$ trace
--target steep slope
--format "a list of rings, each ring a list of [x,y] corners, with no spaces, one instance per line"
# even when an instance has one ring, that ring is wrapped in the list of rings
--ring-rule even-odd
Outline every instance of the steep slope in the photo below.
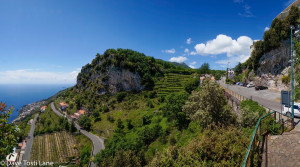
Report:
[[[172,62],[171,63],[177,67],[182,67],[187,69],[191,69],[186,63],[182,62],[183,63]]]
[[[91,64],[88,64],[83,67],[77,78],[77,83],[76,88],[80,90],[92,90],[100,94],[115,94],[122,91],[133,91],[137,92],[143,90],[149,90],[153,89],[154,85],[154,78],[156,77],[163,76],[163,72],[167,69],[176,69],[176,66],[170,63],[161,60],[157,60],[152,57],[148,57],[141,53],[127,49],[108,49],[103,55],[97,54],[95,59],[93,60]]]

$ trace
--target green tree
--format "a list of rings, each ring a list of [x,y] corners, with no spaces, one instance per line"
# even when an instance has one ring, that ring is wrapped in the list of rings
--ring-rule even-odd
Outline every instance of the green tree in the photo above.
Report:
[[[91,121],[91,120],[88,116],[84,115],[80,117],[78,121],[79,125],[85,129],[89,131],[91,128],[91,124],[92,126]]]
[[[112,165],[110,166],[115,167],[121,167],[119,166],[128,167],[132,167],[143,166],[143,157],[138,152],[129,150],[123,151],[125,150],[119,150],[116,154],[114,158],[113,157]],[[106,165],[109,166],[111,165]]]
[[[184,83],[184,87],[185,91],[187,91],[189,94],[194,90],[199,87],[199,78],[197,77],[195,78],[193,78],[189,80]]]
[[[292,25],[296,26],[297,22],[297,20],[298,20],[300,16],[298,7],[296,6],[292,6],[289,12],[289,13],[285,19],[290,25]]]
[[[74,120],[72,120],[69,131],[71,132],[69,133],[73,133],[77,130],[76,129],[75,125]]]
[[[117,99],[118,102],[124,101],[122,100],[126,97],[126,93],[125,92],[121,92],[116,95]]]
[[[0,145],[0,161],[5,160],[6,157],[5,156],[10,154],[11,152],[12,154],[13,149],[16,145],[18,139],[16,133],[18,133],[19,129],[14,126],[16,125],[10,124],[9,125],[8,120],[13,110],[13,108],[11,108],[7,110],[6,107],[5,103],[1,102],[0,103]]]
[[[225,90],[221,86],[216,83],[207,79],[203,81],[202,88],[200,91],[194,91],[190,97],[188,101],[183,107],[183,111],[189,116],[191,120],[199,122],[202,126],[204,128],[213,123],[219,125],[223,125],[227,126],[231,124],[235,124],[237,117],[233,112],[231,108],[228,104],[225,94]]]
[[[85,146],[80,152],[80,165],[83,166],[87,165],[88,164],[90,160],[91,150],[91,146],[89,145]]]
[[[243,72],[243,68],[241,63],[239,61],[238,65],[234,68],[235,75],[238,75],[242,73]]]
[[[179,128],[184,128],[188,125],[189,121],[187,116],[185,115],[187,114],[182,111],[182,108],[187,100],[188,98],[188,94],[186,93],[172,93],[167,96],[166,97],[165,102],[167,103],[163,106],[162,110],[164,115],[165,116],[169,118],[169,120],[174,120]]]
[[[127,124],[127,129],[130,130],[133,128],[132,120],[130,119],[128,119],[126,120]]]
[[[120,129],[124,129],[124,126],[121,119],[119,118],[117,121],[117,128]]]
[[[203,63],[199,69],[198,68],[198,73],[203,74],[209,74],[210,72],[210,67],[208,63]]]
[[[100,116],[100,112],[98,110],[94,110],[92,114],[94,118],[98,118]]]
[[[204,130],[203,134],[199,135],[191,141],[189,142],[187,146],[179,148],[176,146],[170,146],[166,149],[162,151],[157,152],[152,160],[149,164],[148,167],[167,166],[173,166],[177,167],[186,166],[232,166],[237,167],[241,166],[244,158],[245,151],[249,143],[249,136],[247,135],[241,130],[235,127],[230,126],[222,128],[218,127],[211,127],[205,130]]]

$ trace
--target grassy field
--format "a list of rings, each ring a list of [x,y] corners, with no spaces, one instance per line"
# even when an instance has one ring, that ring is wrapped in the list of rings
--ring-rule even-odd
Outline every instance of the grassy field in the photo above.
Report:
[[[63,131],[64,132],[58,132],[54,133],[35,136],[34,141],[34,142],[31,153],[31,161],[33,161],[38,160],[36,161],[52,162],[60,164],[65,163],[74,162],[79,155],[79,151],[78,151],[75,138],[67,132]]]

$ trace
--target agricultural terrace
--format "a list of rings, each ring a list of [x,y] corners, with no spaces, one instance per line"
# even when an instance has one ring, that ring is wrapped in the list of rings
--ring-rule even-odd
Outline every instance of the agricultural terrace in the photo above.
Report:
[[[155,84],[154,90],[156,91],[158,95],[166,95],[173,92],[179,92],[184,90],[184,83],[190,79],[193,78],[193,75],[188,75],[172,73],[167,73],[166,75],[157,82]]]
[[[79,154],[79,152],[77,148],[76,142],[74,137],[65,131],[61,131],[63,132],[58,132],[54,133],[35,136],[34,141],[34,142],[31,153],[31,160],[29,161],[39,161],[59,163],[59,164],[73,162],[78,158]]]

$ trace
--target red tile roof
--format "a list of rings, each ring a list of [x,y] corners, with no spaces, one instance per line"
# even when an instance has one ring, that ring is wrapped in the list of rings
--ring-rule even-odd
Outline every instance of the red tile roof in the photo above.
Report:
[[[47,105],[43,106],[42,105],[41,110],[46,110],[47,106],[45,106]]]
[[[60,106],[67,106],[69,105],[65,102],[60,102]]]
[[[83,115],[87,112],[84,110],[78,110],[78,113],[81,115]]]

